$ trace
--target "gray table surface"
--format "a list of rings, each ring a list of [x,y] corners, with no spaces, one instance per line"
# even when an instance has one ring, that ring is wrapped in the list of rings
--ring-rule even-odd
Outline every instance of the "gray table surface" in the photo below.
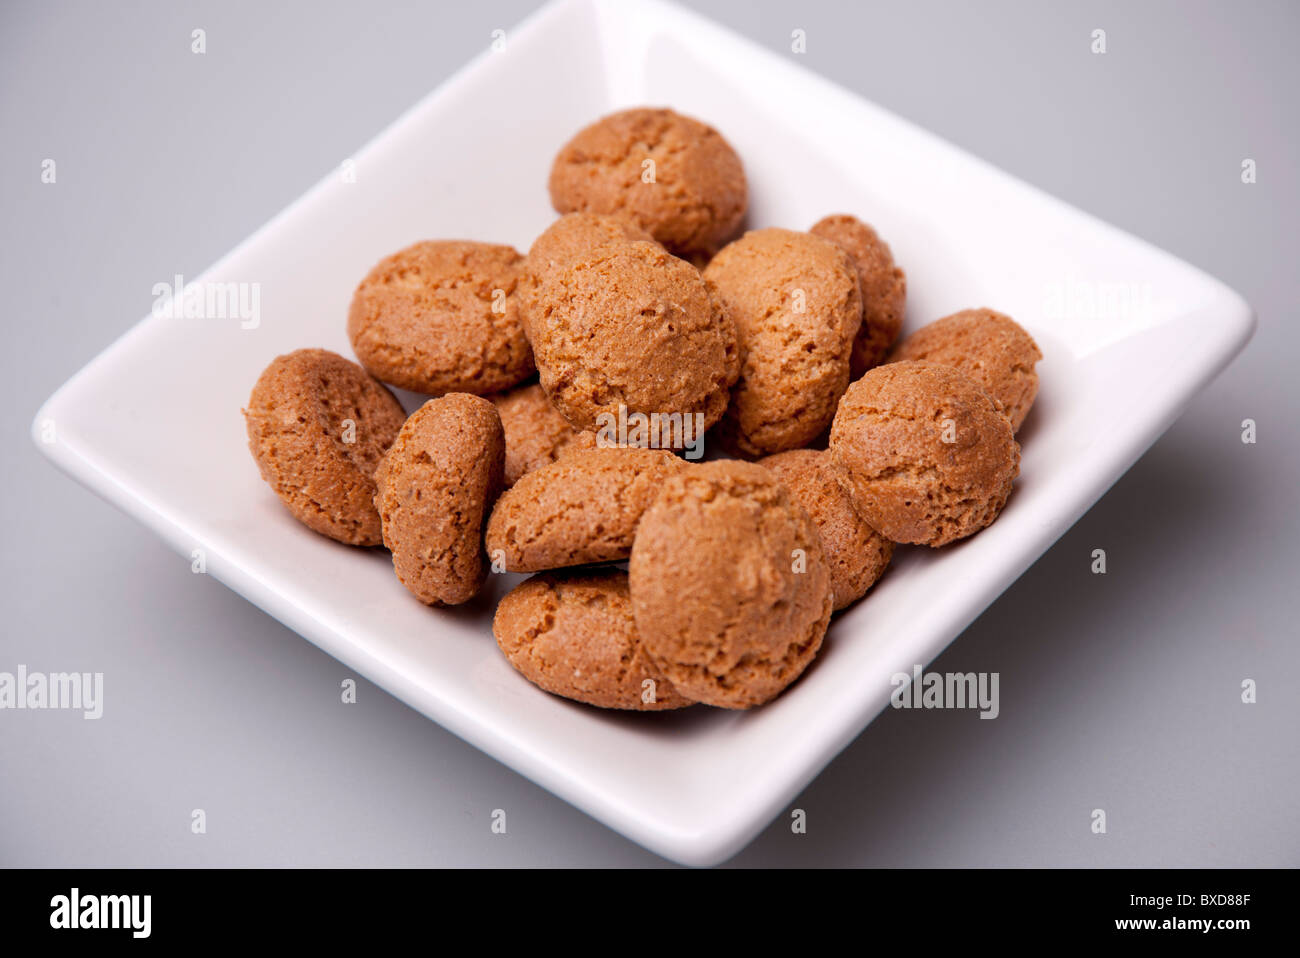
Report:
[[[807,811],[808,833],[796,836],[783,816],[732,861],[744,865],[984,865],[1191,866],[1300,864],[1300,710],[1297,312],[1300,6],[1286,3],[845,3],[698,3],[707,14],[787,56],[793,28],[807,31],[806,65],[1032,183],[1209,271],[1243,293],[1261,316],[1256,340],[1100,503],[947,650],[934,669],[1001,673],[1001,717],[983,722],[967,711],[883,713],[793,804]],[[41,401],[147,311],[156,277],[199,273],[525,14],[532,3],[5,3],[0,9],[0,286],[10,298],[0,378],[4,390],[0,669],[99,670],[112,675],[102,721],[66,712],[0,712],[0,865],[654,865],[664,863],[362,681],[356,706],[340,704],[341,665],[169,551],[153,535],[54,470],[26,434]],[[1092,549],[1107,549],[1109,574],[1090,574]],[[508,810],[508,834],[489,830],[493,808]],[[1106,29],[1108,53],[1089,53],[1092,29]],[[207,30],[207,54],[190,53],[192,29]],[[1241,443],[1242,419],[1258,421],[1258,443]],[[191,809],[207,812],[207,834],[191,834]],[[57,184],[40,183],[43,159],[57,160]],[[1092,809],[1107,810],[1107,834],[1091,833]],[[1242,159],[1257,161],[1258,182],[1241,183]],[[1245,678],[1259,683],[1255,705],[1239,700]]]

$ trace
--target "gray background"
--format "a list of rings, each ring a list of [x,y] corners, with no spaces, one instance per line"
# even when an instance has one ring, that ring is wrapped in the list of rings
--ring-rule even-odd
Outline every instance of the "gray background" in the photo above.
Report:
[[[1243,293],[1261,316],[1257,339],[1115,488],[951,647],[934,668],[1001,672],[1001,718],[980,722],[972,712],[886,712],[798,798],[810,828],[796,837],[782,818],[733,861],[745,865],[1300,865],[1300,659],[1297,590],[1297,242],[1297,5],[1275,2],[833,4],[801,2],[698,3],[705,13],[787,56],[792,28],[808,31],[804,64],[1017,175],[1206,269]],[[658,864],[663,863],[362,681],[356,706],[339,704],[340,665],[214,581],[45,462],[26,436],[39,402],[148,310],[156,277],[201,272],[529,10],[531,2],[457,4],[5,3],[0,14],[0,283],[8,302],[0,374],[4,391],[0,669],[105,671],[106,717],[93,723],[63,712],[0,712],[0,865],[291,864]],[[1110,574],[1090,575],[1090,551],[1108,550]],[[491,809],[508,811],[509,834],[490,834]],[[1106,808],[1109,834],[1091,835],[1089,813]],[[1089,33],[1105,28],[1110,52],[1089,54]],[[40,162],[57,159],[58,185],[41,185]],[[1258,704],[1239,703],[1243,678],[1259,682]],[[207,55],[190,54],[192,28],[207,29]],[[1258,420],[1258,445],[1240,443],[1244,417]],[[209,833],[192,836],[189,814],[204,807]],[[1258,184],[1239,182],[1244,157],[1258,161]]]

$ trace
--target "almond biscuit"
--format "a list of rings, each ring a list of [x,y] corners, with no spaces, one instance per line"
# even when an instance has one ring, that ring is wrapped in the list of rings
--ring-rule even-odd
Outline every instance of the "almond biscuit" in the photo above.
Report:
[[[667,109],[636,108],[608,115],[580,131],[561,149],[552,166],[548,188],[554,208],[563,214],[576,211],[624,214],[672,252],[683,255],[714,250],[738,230],[748,205],[747,181],[737,152],[710,126]]]
[[[722,429],[725,443],[743,455],[758,456],[804,446],[825,430],[832,420],[839,398],[849,383],[851,351],[863,316],[857,273],[848,253],[831,241],[811,234],[775,228],[751,231],[719,252],[702,273],[715,295],[729,307],[740,346],[741,368]]]
[[[482,539],[483,526],[503,481],[505,448],[501,422],[494,406],[487,400],[460,392],[428,401],[408,419],[377,471],[375,504],[381,517],[384,543],[391,549],[396,576],[420,601],[432,605],[456,605],[467,601],[479,591],[487,575]]]
[[[689,467],[668,478],[638,527],[629,564],[629,582],[636,628],[651,659],[683,696],[724,708],[748,708],[770,701],[798,677],[819,651],[832,611],[831,576],[819,534],[812,520],[771,472],[753,463],[721,459]]]
[[[510,572],[534,572],[590,563],[616,561],[628,558],[638,522],[666,478],[687,466],[670,453],[660,450],[615,447],[574,450],[553,463],[525,474],[514,486],[500,497],[487,524],[486,545],[489,556]]]
[[[387,257],[374,267],[357,288],[350,307],[347,328],[354,352],[366,369],[381,380],[404,389],[434,395],[457,392],[485,395],[509,389],[531,375],[534,368],[519,308],[517,290],[524,258],[510,246],[451,240],[419,242]]]
[[[679,693],[646,656],[633,621],[626,573],[619,570],[547,572],[528,579],[505,596],[497,606],[492,630],[506,659],[531,682],[550,693],[603,708],[635,710],[665,710],[685,707],[693,703]]]
[[[318,533],[351,545],[374,546],[382,542],[379,516],[373,502],[375,487],[373,476],[376,466],[399,432],[406,414],[391,393],[357,364],[322,349],[303,349],[277,357],[263,372],[254,387],[244,414],[250,450],[262,475],[296,519]]]
[[[999,403],[1011,422],[1013,430],[1018,430],[1038,392],[1038,377],[1033,365],[1043,358],[1041,351],[1029,333],[1007,315],[982,308],[961,311],[930,323],[908,336],[894,351],[889,361],[924,360],[954,367],[963,373]]]
[[[1020,452],[1009,421],[992,398],[956,368],[928,362],[904,361],[876,367],[851,386],[841,401],[831,430],[830,447],[833,459],[845,469],[844,483],[858,510],[874,528],[891,541],[940,546],[973,534],[993,522],[1004,506],[1019,469]]]

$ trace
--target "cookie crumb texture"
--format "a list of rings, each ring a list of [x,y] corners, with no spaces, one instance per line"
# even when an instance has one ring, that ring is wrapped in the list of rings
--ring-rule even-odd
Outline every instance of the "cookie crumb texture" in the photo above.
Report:
[[[529,330],[541,384],[553,404],[577,430],[599,429],[601,415],[617,416],[622,405],[625,413],[703,415],[706,429],[721,418],[739,367],[735,327],[722,304],[712,298],[698,270],[651,242],[637,241],[601,247],[555,271],[538,285],[538,309],[530,315]]]
[[[891,356],[891,361],[922,360],[943,364],[957,369],[986,391],[1001,407],[1010,420],[1014,431],[1019,429],[1037,394],[1039,382],[1034,366],[1042,357],[1041,351],[1029,333],[1007,315],[988,309],[982,308],[961,311],[928,324],[906,338]]]
[[[857,510],[845,488],[843,470],[832,459],[829,452],[805,449],[789,451],[761,459],[758,464],[772,472],[788,490],[794,500],[808,512],[820,534],[830,568],[835,610],[840,610],[861,598],[886,570],[893,555],[894,544],[876,531]]]
[[[539,384],[534,383],[491,398],[501,418],[506,443],[505,486],[513,486],[524,474],[554,461],[569,451],[595,447],[595,433],[575,430],[552,405]]]
[[[899,335],[904,319],[907,284],[904,272],[896,266],[890,248],[871,226],[849,214],[833,214],[820,219],[809,231],[835,243],[850,254],[858,274],[863,307],[862,323],[854,342],[851,360],[851,376],[854,380],[881,362]]]
[[[534,241],[526,257],[520,289],[520,303],[525,329],[529,326],[531,316],[539,310],[538,290],[548,277],[589,253],[608,245],[637,241],[656,243],[654,239],[625,216],[579,212],[563,215],[553,223]]]
[[[528,579],[505,596],[498,605],[493,622],[494,635],[507,660],[530,681],[549,693],[603,708],[654,711],[677,709],[694,703],[679,693],[647,657],[634,624],[626,573],[618,569],[595,572],[550,572]]]
[[[493,559],[502,558],[507,572],[534,572],[591,563],[628,559],[640,517],[656,496],[666,478],[687,467],[669,451],[615,447],[573,451],[556,462],[527,474],[499,499],[490,517],[486,535],[487,552]]]
[[[876,367],[851,386],[842,399],[831,432],[830,447],[834,460],[845,469],[846,487],[859,511],[877,531],[896,542],[941,546],[970,535],[991,524],[1003,508],[1019,470],[1020,451],[1009,422],[993,399],[957,369],[929,362],[905,361]]]
[[[348,317],[348,334],[359,361],[376,377],[400,388],[433,395],[455,392],[485,395],[509,389],[533,373],[534,367],[519,308],[517,290],[524,258],[510,246],[464,241],[427,241],[414,244],[382,260],[365,277],[354,294]]]
[[[820,538],[811,518],[799,507],[772,473],[753,463],[725,459],[692,466],[669,478],[638,528],[629,565],[629,579],[636,626],[653,661],[684,696],[719,707],[744,709],[769,701],[792,683],[818,654],[832,611],[831,577]]]
[[[557,154],[550,173],[549,188],[553,207],[561,213],[582,212],[625,215],[675,254],[710,253],[737,231],[747,209],[748,191],[743,166],[737,153],[714,128],[668,109],[636,108],[606,116],[577,133]]]
[[[406,413],[390,392],[358,365],[328,350],[303,349],[276,357],[260,375],[244,412],[249,447],[262,475],[294,517],[314,531],[349,545],[376,546],[382,542],[380,518],[373,501],[375,468],[400,431]]]
[[[466,602],[478,592],[486,579],[487,567],[482,545],[483,523],[502,485],[505,453],[503,430],[495,407],[485,399],[465,394],[452,394],[426,402],[407,421],[376,472],[376,503],[381,517],[384,543],[391,550],[396,577],[421,601],[431,605],[454,605]]]
[[[839,398],[849,383],[851,351],[863,316],[857,273],[849,255],[833,242],[811,234],[776,228],[751,231],[716,254],[703,273],[715,297],[726,303],[736,327],[742,364],[723,428],[725,443],[743,455],[758,456],[801,447],[813,440],[831,424]]]

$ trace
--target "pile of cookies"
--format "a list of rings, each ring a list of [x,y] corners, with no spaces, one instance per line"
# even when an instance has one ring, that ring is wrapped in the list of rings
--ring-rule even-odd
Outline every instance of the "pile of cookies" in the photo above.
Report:
[[[523,255],[508,246],[457,240],[420,241],[381,260],[358,284],[346,321],[358,364],[325,350],[304,349],[277,358],[262,372],[245,411],[250,448],[264,478],[303,525],[343,543],[388,548],[398,580],[431,607],[460,604],[479,594],[491,572],[536,573],[498,602],[493,627],[500,648],[518,671],[547,692],[608,709],[663,710],[699,703],[744,709],[770,701],[798,677],[818,653],[833,613],[861,599],[887,568],[897,542],[939,547],[978,532],[999,516],[1019,471],[1017,431],[1036,396],[1039,347],[1013,319],[989,309],[970,309],[930,323],[897,345],[906,299],[906,277],[875,230],[851,215],[829,215],[805,231],[771,227],[739,233],[749,200],[741,158],[714,128],[668,109],[632,109],[603,118],[575,135],[554,159],[548,188],[559,217]],[[433,396],[409,417],[385,384]],[[705,444],[723,456],[700,462]]]

